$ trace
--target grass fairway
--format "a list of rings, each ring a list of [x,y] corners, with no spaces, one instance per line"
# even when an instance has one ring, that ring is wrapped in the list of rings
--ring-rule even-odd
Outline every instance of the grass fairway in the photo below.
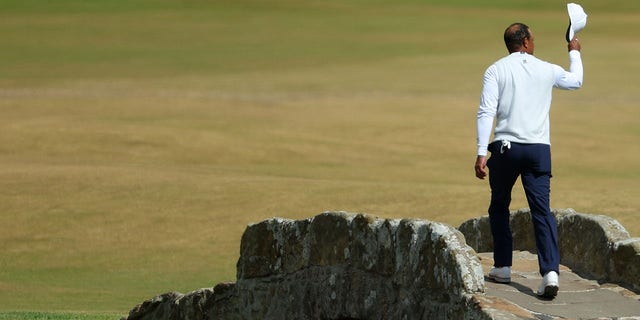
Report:
[[[0,320],[21,320],[25,319],[32,320],[109,320],[118,319],[117,314],[113,313],[80,312],[23,312],[16,311],[12,312],[0,312]]]
[[[135,1],[33,0],[3,0],[0,7],[0,149],[0,319],[82,319],[83,313],[122,315],[142,300],[170,290],[185,292],[235,279],[240,237],[247,224],[275,216],[300,220],[328,210],[363,212],[387,218],[419,218],[445,222],[456,226],[466,219],[485,214],[489,195],[488,183],[474,178],[476,112],[484,69],[506,53],[501,37],[505,27],[516,20],[530,24],[536,35],[536,56],[568,67],[564,36],[567,20],[564,4],[556,1],[401,1],[139,0]],[[585,66],[585,86],[577,92],[555,92],[552,114],[553,162],[552,207],[614,216],[635,236],[640,236],[640,144],[640,114],[637,109],[640,42],[640,3],[635,0],[608,2],[586,0],[581,3],[590,15],[588,26],[580,36]],[[515,187],[512,209],[528,206],[519,186]]]

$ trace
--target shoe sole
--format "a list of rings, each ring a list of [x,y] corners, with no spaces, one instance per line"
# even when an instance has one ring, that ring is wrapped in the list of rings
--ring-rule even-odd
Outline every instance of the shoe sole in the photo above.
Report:
[[[545,298],[552,299],[556,297],[558,292],[559,288],[558,286],[550,285],[551,286],[546,286],[543,293],[538,292],[538,296]]]
[[[493,281],[499,283],[503,283],[507,284],[511,282],[511,279],[509,278],[498,277],[489,275],[488,278]]]

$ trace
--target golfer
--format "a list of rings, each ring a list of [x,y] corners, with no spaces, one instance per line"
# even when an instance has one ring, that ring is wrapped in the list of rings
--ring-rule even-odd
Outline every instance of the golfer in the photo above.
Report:
[[[489,182],[491,189],[490,205],[488,209],[494,249],[494,266],[489,273],[489,278],[501,283],[509,283],[512,263],[512,236],[509,223],[512,186],[520,175],[530,209],[534,226],[540,275],[544,278],[536,294],[545,298],[554,298],[558,293],[559,256],[556,221],[550,210],[549,200],[551,171],[549,116],[553,88],[573,90],[582,87],[583,70],[579,40],[575,36],[568,44],[570,67],[568,72],[561,67],[541,60],[534,56],[534,35],[527,25],[515,22],[505,30],[504,39],[509,55],[492,64],[485,72],[477,119],[477,157],[475,165],[476,178],[484,179],[489,167]],[[489,144],[494,118],[496,122],[493,141]],[[487,160],[488,151],[492,156]]]

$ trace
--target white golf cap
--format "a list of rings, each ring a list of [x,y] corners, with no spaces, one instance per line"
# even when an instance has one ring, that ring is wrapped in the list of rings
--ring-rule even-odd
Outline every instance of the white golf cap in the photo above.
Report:
[[[572,3],[568,3],[567,8],[570,20],[570,22],[566,34],[566,39],[569,43],[573,38],[575,34],[576,34],[586,26],[587,20],[587,15],[582,7],[578,4]]]

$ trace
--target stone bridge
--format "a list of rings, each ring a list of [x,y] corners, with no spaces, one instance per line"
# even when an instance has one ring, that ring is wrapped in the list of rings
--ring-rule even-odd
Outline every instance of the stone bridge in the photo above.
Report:
[[[412,219],[391,220],[378,218],[364,214],[352,214],[341,212],[326,212],[311,218],[297,221],[275,218],[248,226],[241,240],[236,282],[198,290],[185,294],[170,292],[145,301],[133,308],[124,320],[171,319],[480,319],[527,319],[554,318],[508,300],[510,295],[502,296],[485,283],[483,267],[487,267],[488,257],[475,253],[492,251],[488,217],[475,218],[465,222],[457,229],[443,223]],[[632,295],[640,290],[640,238],[632,238],[618,222],[608,217],[576,213],[569,209],[554,211],[558,224],[563,264],[578,274],[598,281],[621,284]],[[512,212],[511,222],[514,235],[514,250],[536,252],[528,209]],[[628,294],[625,308],[631,308],[629,316],[640,316],[640,301]],[[638,313],[633,315],[636,302]]]

